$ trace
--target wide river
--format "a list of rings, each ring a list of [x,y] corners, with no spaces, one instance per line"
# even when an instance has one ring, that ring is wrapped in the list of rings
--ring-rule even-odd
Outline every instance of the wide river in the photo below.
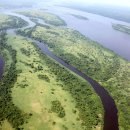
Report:
[[[41,3],[39,4],[34,6],[33,8],[37,9],[45,9],[45,11],[53,13],[59,16],[66,22],[68,27],[79,31],[81,33],[87,37],[88,37],[94,41],[95,41],[107,48],[113,51],[122,57],[130,61],[130,35],[113,29],[112,27],[112,23],[122,24],[125,25],[130,26],[130,23],[128,23],[116,20],[106,17],[94,14],[81,11],[63,7],[57,6],[45,5]],[[85,20],[79,19],[69,14],[75,14],[83,16],[88,18],[90,20]],[[19,10],[25,10],[28,8],[23,8]],[[20,9],[14,9],[14,11],[18,10]],[[1,11],[2,13],[2,10]]]
[[[48,9],[44,11],[53,13],[59,16],[67,23],[67,27],[77,30],[84,35],[97,42],[107,48],[114,51],[116,53],[122,57],[130,61],[130,35],[124,33],[113,29],[112,27],[112,23],[122,24],[125,25],[130,26],[130,23],[119,21],[106,17],[81,11],[76,10],[62,7],[52,6],[45,6],[45,7],[41,4],[39,5],[35,5],[34,8]],[[51,52],[48,49],[44,44],[34,40],[30,39],[29,39],[36,43],[38,46],[42,51],[44,53],[52,58],[62,65],[78,75],[88,81],[92,86],[96,92],[100,97],[102,101],[104,109],[104,130],[118,130],[118,122],[117,109],[114,101],[104,88],[95,81],[78,70],[74,67],[66,63],[61,59],[56,56]],[[13,13],[8,13],[10,12],[6,10],[8,14],[13,15],[20,17],[29,23],[28,27],[32,27],[36,24],[32,22],[27,17]],[[0,79],[2,76],[4,63],[2,58],[0,58]],[[88,18],[90,20],[85,20],[79,19],[71,15],[71,14],[75,14],[83,16]],[[15,30],[8,30],[8,34],[11,34],[16,35],[14,31]],[[39,19],[39,21],[43,22],[44,24],[44,22]],[[24,7],[23,10],[25,10]]]
[[[94,80],[83,73],[74,67],[68,64],[51,52],[45,44],[40,42],[26,37],[27,39],[32,41],[40,48],[42,52],[50,57],[56,61],[61,64],[66,68],[73,72],[74,73],[78,75],[84,79],[89,82],[101,99],[104,109],[104,126],[103,130],[116,130],[120,129],[118,127],[118,117],[117,112],[118,112],[114,101],[112,97],[109,94],[104,88],[105,87],[103,87]],[[35,22],[34,24],[33,22],[29,20],[29,18],[22,15],[21,15],[7,11],[8,12],[4,12],[11,15],[17,16],[23,19],[29,23],[29,26],[25,27],[24,26],[24,30],[26,28],[35,26]],[[10,35],[18,35],[15,33],[15,29],[11,29],[6,32]]]
[[[48,12],[54,13],[61,17],[67,24],[69,28],[72,28],[79,31],[79,32],[93,40],[98,42],[100,44],[109,49],[113,51],[122,57],[130,61],[130,35],[113,29],[112,27],[112,23],[114,23],[126,25],[130,26],[130,23],[119,21],[106,17],[98,15],[85,12],[76,10],[63,7],[49,6],[46,7],[46,8]],[[81,20],[69,14],[75,14],[87,17],[90,20]]]

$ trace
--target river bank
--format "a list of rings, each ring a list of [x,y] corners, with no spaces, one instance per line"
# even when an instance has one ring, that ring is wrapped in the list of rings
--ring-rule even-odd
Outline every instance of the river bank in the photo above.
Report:
[[[52,53],[45,44],[36,40],[32,40],[33,42],[37,44],[38,48],[40,48],[42,52],[43,53],[55,60],[57,62],[64,66],[64,67],[68,69],[79,76],[83,78],[90,83],[95,90],[96,92],[100,97],[102,101],[104,108],[105,111],[104,116],[104,130],[118,130],[118,121],[117,110],[114,100],[112,98],[104,88],[94,80],[87,76],[71,65],[64,62],[64,60],[63,60],[55,55],[55,54]],[[15,30],[11,30],[14,32],[11,34],[15,34]],[[18,16],[22,18],[22,15],[20,15]],[[24,19],[25,20],[28,18]]]

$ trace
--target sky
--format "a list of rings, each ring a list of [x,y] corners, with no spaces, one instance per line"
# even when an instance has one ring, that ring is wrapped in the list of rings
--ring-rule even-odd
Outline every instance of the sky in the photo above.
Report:
[[[0,5],[2,2],[13,3],[11,4],[19,2],[18,3],[21,1],[25,3],[26,2],[39,2],[54,3],[64,3],[62,2],[69,3],[73,3],[86,4],[90,3],[91,4],[101,4],[99,3],[104,4],[114,5],[121,6],[129,6],[130,8],[130,0],[0,0]]]
[[[96,4],[94,3],[99,3],[112,5],[116,5],[119,6],[117,5],[122,6],[130,6],[130,0],[69,0],[69,2],[74,2],[74,3],[78,2],[79,3],[84,3],[82,4],[87,3],[85,4],[89,3]],[[61,1],[67,2],[67,0],[63,0]],[[56,0],[59,1],[61,0]]]

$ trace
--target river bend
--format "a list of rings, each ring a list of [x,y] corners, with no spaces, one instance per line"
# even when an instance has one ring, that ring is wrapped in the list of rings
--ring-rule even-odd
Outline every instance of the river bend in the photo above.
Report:
[[[72,72],[81,77],[91,84],[91,85],[94,89],[95,91],[101,99],[104,109],[104,123],[103,130],[119,130],[118,125],[118,117],[117,113],[118,113],[115,103],[113,99],[105,89],[97,82],[83,73],[73,66],[65,62],[65,61],[58,57],[54,54],[48,49],[47,45],[36,40],[35,40],[25,37],[35,43],[41,50],[42,52],[48,56],[53,59],[57,62],[62,65],[66,68],[70,70]],[[23,27],[23,29],[30,27],[34,27],[35,25],[35,23],[31,22],[29,18],[22,15],[16,14],[17,13],[6,12],[6,14],[7,14],[19,17],[28,22],[30,24],[26,27]],[[8,31],[7,29],[7,33],[10,35],[18,35],[14,32],[17,30],[13,29],[9,29]]]

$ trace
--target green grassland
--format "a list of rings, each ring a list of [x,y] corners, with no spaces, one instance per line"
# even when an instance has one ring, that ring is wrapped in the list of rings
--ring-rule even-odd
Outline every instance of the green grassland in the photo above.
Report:
[[[11,125],[16,128],[24,123],[29,117],[26,113],[22,112],[19,108],[15,106],[12,100],[11,92],[11,88],[13,88],[14,84],[17,79],[17,75],[18,71],[16,69],[16,52],[11,46],[7,45],[6,41],[7,41],[6,35],[5,32],[1,32],[0,35],[0,47],[1,57],[2,55],[5,61],[5,72],[1,81],[0,82],[0,115],[0,126],[2,130],[9,128]]]
[[[16,57],[17,61],[16,65],[16,69],[19,73],[17,75],[17,79],[14,85],[11,89],[12,100],[15,105],[21,110],[31,116],[28,118],[27,123],[25,123],[20,127],[26,130],[44,130],[42,129],[49,130],[89,130],[101,128],[102,120],[103,116],[102,111],[102,106],[99,98],[89,84],[85,81],[70,72],[62,67],[46,56],[41,53],[33,44],[22,37],[17,37],[9,36],[7,41],[8,45],[12,47],[17,53]],[[5,123],[3,126],[5,127]],[[7,125],[8,127],[8,122]]]
[[[85,37],[78,32],[71,29],[58,27],[44,26],[39,26],[39,25],[29,29],[18,31],[19,34],[28,36],[37,40],[42,41],[46,44],[48,45],[49,49],[55,53],[55,54],[63,59],[68,63],[74,66],[97,81],[103,86],[107,89],[110,94],[114,99],[118,108],[119,122],[119,124],[120,130],[126,130],[130,129],[130,117],[129,119],[130,111],[130,106],[129,102],[130,98],[130,91],[129,87],[130,81],[130,63],[129,63],[111,51],[102,47],[102,46],[96,43]]]
[[[20,18],[14,16],[6,15],[1,13],[0,16],[0,29],[16,28],[21,27],[28,25],[29,24]]]
[[[2,80],[0,82],[0,129],[3,130],[15,130],[11,127],[14,126],[15,128],[19,128],[16,126],[19,126],[24,123],[25,120],[29,118],[29,116],[23,112],[17,107],[16,107],[12,101],[11,90],[17,77],[17,72],[15,68],[16,58],[16,52],[11,46],[7,45],[7,41],[6,32],[2,29],[14,28],[19,27],[17,26],[21,27],[28,24],[26,22],[16,17],[8,16],[9,15],[0,14],[0,35],[0,56],[2,56],[3,57],[5,61],[4,72]]]
[[[4,73],[2,80],[0,82],[0,129],[5,130],[13,130],[11,127],[10,123],[17,128],[17,125],[21,125],[23,122],[23,120],[27,120],[25,118],[27,117],[28,119],[28,116],[16,107],[13,103],[11,97],[11,88],[13,87],[14,83],[16,80],[16,76],[17,76],[15,67],[16,59],[15,57],[16,53],[11,46],[8,46],[6,42],[7,40],[6,34],[4,30],[3,32],[3,29],[13,28],[20,27],[27,25],[27,23],[19,18],[11,16],[6,15],[4,14],[0,14],[0,51],[0,57],[1,55],[4,59],[5,60]]]
[[[4,57],[5,63],[5,69],[3,77],[0,83],[0,130],[23,130],[21,129],[29,130],[77,130],[97,130],[102,128],[103,122],[103,110],[101,101],[92,88],[89,83],[72,73],[68,70],[56,63],[45,55],[40,52],[40,51],[33,43],[22,37],[15,36],[11,35],[7,37],[5,31],[0,31],[0,56]],[[6,18],[1,20],[1,24],[5,26],[0,28],[3,30],[8,28],[21,27],[18,21],[16,16],[14,20],[11,19],[15,17],[10,17],[8,22],[6,24],[7,16],[3,16]],[[21,24],[25,21],[20,21]],[[21,26],[26,25],[25,23]],[[12,25],[12,20],[14,23]]]
[[[53,14],[40,10],[32,10],[28,11],[20,11],[16,13],[22,14],[31,18],[33,17],[34,18],[39,18],[45,21],[45,23],[50,24],[56,26],[65,26],[66,24],[61,18]]]
[[[71,15],[79,19],[83,20],[87,20],[89,19],[85,17],[80,15],[70,14]]]
[[[126,33],[130,34],[130,27],[125,25],[117,24],[112,24],[112,27],[116,30]]]

